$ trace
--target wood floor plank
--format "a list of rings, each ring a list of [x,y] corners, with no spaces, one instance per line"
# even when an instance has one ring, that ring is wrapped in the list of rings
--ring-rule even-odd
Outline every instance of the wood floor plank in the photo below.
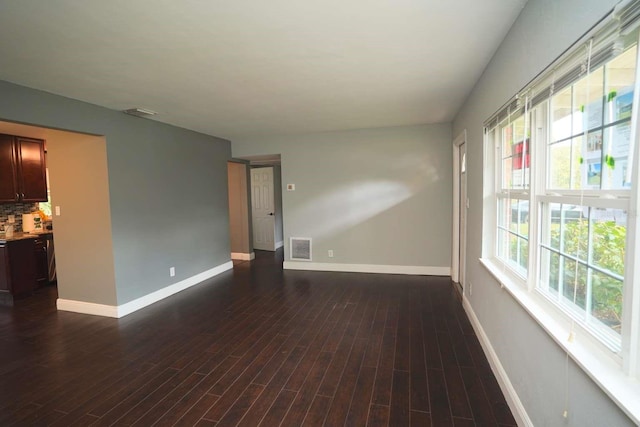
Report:
[[[282,390],[260,423],[259,426],[269,427],[279,425],[282,421],[287,413],[297,394],[296,392],[286,390]]]
[[[346,425],[351,426],[362,426],[366,425],[367,421],[374,381],[375,381],[375,368],[363,366],[360,370],[350,406],[346,422]]]
[[[424,412],[416,411],[410,411],[410,427],[428,427],[432,426],[430,414]]]
[[[307,427],[319,427],[324,425],[325,420],[327,416],[327,412],[329,408],[331,402],[331,398],[324,396],[317,395],[312,404],[302,424]]]
[[[361,395],[354,396],[354,391],[356,387],[362,361],[367,344],[366,339],[356,339],[346,364],[332,400],[326,420],[328,425],[344,425],[353,398],[362,399]]]
[[[477,424],[486,425],[496,425],[498,424],[493,413],[492,406],[487,398],[479,376],[475,368],[462,367],[461,370],[467,392],[470,402],[473,414],[472,417]]]
[[[368,420],[366,425],[369,427],[383,427],[389,425],[389,406],[372,404],[370,407]]]
[[[332,359],[332,353],[322,352],[317,359],[309,371],[309,373],[301,387],[283,422],[284,426],[293,425],[298,425],[302,423],[319,387],[325,372]]]
[[[409,424],[410,418],[410,375],[407,371],[394,370],[391,396],[390,413],[390,425],[395,426],[404,426]]]
[[[265,387],[261,385],[253,384],[249,384],[244,391],[236,401],[217,424],[221,426],[236,426],[244,416],[261,394]]]
[[[385,327],[382,343],[382,347],[377,368],[378,368],[373,394],[372,403],[387,406],[390,404],[392,381],[394,360],[396,347],[395,342],[396,338],[395,333],[395,328],[389,327]],[[392,316],[391,311],[388,315]]]
[[[157,424],[159,426],[170,426],[175,424],[187,426],[190,425],[195,425],[214,404],[219,400],[220,396],[212,394],[206,394],[202,396],[192,395],[190,401],[195,400],[184,413],[181,417],[171,411],[164,414]]]
[[[428,369],[428,376],[430,403],[432,422],[433,426],[448,426],[452,424],[451,416],[451,412],[444,372],[439,369]]]
[[[410,343],[411,334],[409,300],[409,296],[406,291],[402,296],[399,309],[396,336],[396,346],[394,364],[394,370],[398,370],[408,372],[410,371],[411,354]]]
[[[455,356],[449,333],[438,333],[438,342],[444,363],[444,372],[450,404],[452,416],[463,418],[472,418],[471,408],[469,404],[469,397]]]

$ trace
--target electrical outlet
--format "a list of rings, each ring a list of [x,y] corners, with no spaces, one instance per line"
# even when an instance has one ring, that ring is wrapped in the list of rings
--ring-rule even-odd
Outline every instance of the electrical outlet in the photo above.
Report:
[[[334,253],[333,250],[328,250],[328,257],[332,258],[334,257]]]
[[[170,277],[174,277],[175,275],[175,267],[170,267],[169,271]]]
[[[55,206],[55,214],[56,216],[60,216],[61,215],[60,212],[60,206]]]
[[[15,215],[8,215],[7,223],[11,224],[15,223]]]

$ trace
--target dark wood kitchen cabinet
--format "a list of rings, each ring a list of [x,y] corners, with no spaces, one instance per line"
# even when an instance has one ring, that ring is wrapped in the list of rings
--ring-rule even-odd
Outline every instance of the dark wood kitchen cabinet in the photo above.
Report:
[[[48,264],[47,247],[47,242],[45,237],[41,237],[34,239],[35,268],[36,274],[35,279],[40,287],[48,282],[49,278]]]
[[[47,201],[46,170],[43,140],[0,134],[0,203],[5,202],[23,202],[27,203]]]
[[[22,239],[24,240],[9,241],[5,243],[0,242],[0,300],[4,303],[13,304],[13,297],[28,294],[35,290],[37,283],[36,279],[37,274],[36,257],[34,256],[35,246],[34,239]]]

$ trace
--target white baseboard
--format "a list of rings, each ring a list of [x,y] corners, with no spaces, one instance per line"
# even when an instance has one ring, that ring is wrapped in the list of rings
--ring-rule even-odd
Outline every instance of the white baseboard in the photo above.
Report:
[[[284,246],[284,242],[282,241],[280,241],[275,243],[275,249],[278,249]]]
[[[73,300],[62,299],[58,298],[56,302],[57,309],[63,311],[67,311],[85,314],[97,315],[98,316],[118,318],[118,307],[116,306],[106,305],[86,302]]]
[[[284,269],[293,270],[328,271],[337,272],[379,273],[386,274],[428,275],[443,276],[450,276],[450,267],[411,266],[389,265],[361,264],[322,263],[286,261],[282,264]]]
[[[58,310],[75,312],[109,317],[120,318],[125,316],[186,289],[233,268],[233,263],[230,261],[223,264],[193,276],[154,292],[121,305],[117,306],[112,306],[71,300],[57,299],[57,306]]]
[[[480,342],[486,356],[508,404],[513,414],[518,426],[534,427],[534,426],[525,409],[495,351],[492,346],[490,341],[473,310],[473,309],[466,296],[463,296],[463,306],[469,318],[473,328]]]
[[[232,252],[231,255],[231,259],[234,260],[244,260],[249,261],[255,259],[255,252],[247,253],[238,253]]]

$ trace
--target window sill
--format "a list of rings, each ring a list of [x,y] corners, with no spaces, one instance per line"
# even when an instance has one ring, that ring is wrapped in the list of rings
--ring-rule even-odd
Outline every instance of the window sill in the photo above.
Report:
[[[529,291],[510,276],[498,262],[490,259],[481,258],[480,262],[502,286],[554,340],[587,374],[634,422],[640,425],[640,382],[624,374],[619,363],[600,346],[593,343],[579,331],[574,331],[575,338],[572,342],[568,341],[571,322],[560,313],[556,315],[550,314],[556,309],[540,295]]]

